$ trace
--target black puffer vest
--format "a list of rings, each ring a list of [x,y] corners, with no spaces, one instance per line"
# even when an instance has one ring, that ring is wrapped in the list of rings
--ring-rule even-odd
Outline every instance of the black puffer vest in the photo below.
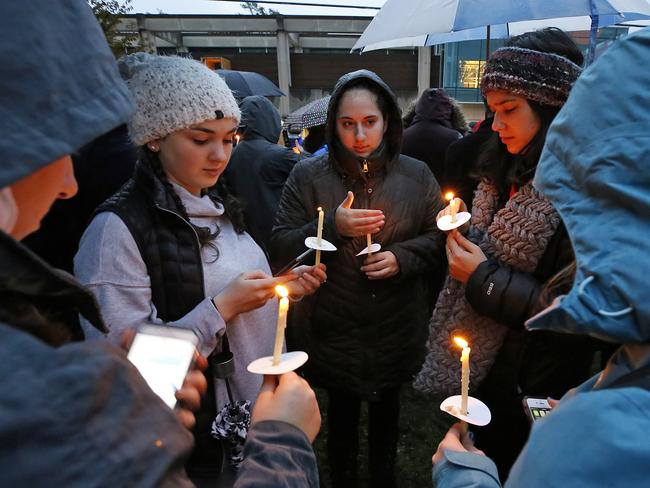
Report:
[[[95,213],[110,212],[117,214],[126,225],[137,245],[150,277],[153,303],[156,308],[158,317],[165,321],[174,321],[186,315],[205,298],[204,279],[199,240],[195,230],[178,212],[172,196],[163,184],[146,164],[138,163],[133,177],[114,195],[97,208]],[[196,413],[196,426],[194,430],[196,446],[186,467],[189,476],[212,477],[217,476],[221,469],[222,453],[220,443],[210,435],[211,424],[216,414],[214,383],[210,367],[205,372],[208,385],[208,390],[202,402],[200,411]]]

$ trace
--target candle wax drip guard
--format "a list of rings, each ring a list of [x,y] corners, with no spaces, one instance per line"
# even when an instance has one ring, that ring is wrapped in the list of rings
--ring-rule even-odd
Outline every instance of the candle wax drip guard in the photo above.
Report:
[[[461,420],[473,425],[482,426],[487,425],[491,420],[491,413],[488,407],[482,401],[470,396],[468,398],[468,405],[467,414],[463,415],[461,412],[461,395],[457,395],[446,398],[441,404],[439,409]]]
[[[317,237],[307,237],[304,242],[306,247],[317,250],[324,251],[335,251],[337,250],[336,246],[335,246],[326,240],[321,238],[321,243],[319,247]]]
[[[469,221],[472,215],[468,212],[458,212],[456,218],[456,222],[451,223],[451,215],[445,215],[441,217],[437,220],[437,224],[438,228],[444,231],[452,230],[459,227]]]
[[[370,252],[375,253],[381,250],[381,245],[378,243],[372,243],[370,247],[370,251]],[[359,256],[367,254],[368,254],[369,250],[368,246],[366,247],[355,256]]]
[[[304,364],[308,359],[307,353],[300,351],[294,351],[281,354],[279,364],[273,366],[273,356],[262,357],[253,361],[247,366],[247,370],[252,373],[257,374],[281,375],[295,370]]]

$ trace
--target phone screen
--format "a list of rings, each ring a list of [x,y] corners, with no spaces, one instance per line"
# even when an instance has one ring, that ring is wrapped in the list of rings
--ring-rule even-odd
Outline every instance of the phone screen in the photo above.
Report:
[[[534,421],[539,420],[545,417],[550,411],[551,410],[546,408],[530,407],[530,412],[532,417]]]
[[[138,332],[135,337],[128,354],[128,358],[137,368],[150,387],[170,408],[174,408],[176,402],[175,393],[182,385],[193,358],[195,350],[195,342],[182,338],[165,335],[161,335]]]
[[[535,398],[527,397],[524,399],[524,403],[526,410],[526,412],[532,421],[537,421],[542,419],[551,412],[551,407],[546,399],[540,398]]]

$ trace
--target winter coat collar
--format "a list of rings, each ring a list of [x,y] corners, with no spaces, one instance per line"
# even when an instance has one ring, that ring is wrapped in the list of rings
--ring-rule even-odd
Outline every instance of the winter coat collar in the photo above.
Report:
[[[334,161],[334,156],[330,152],[330,162],[333,166],[342,176],[353,182],[362,179],[364,180],[376,177],[384,173],[390,165],[391,162],[387,160],[386,154],[387,150],[384,142],[372,153],[366,158],[360,157],[352,153],[345,148],[337,141],[334,141],[338,148],[336,152],[338,156]]]

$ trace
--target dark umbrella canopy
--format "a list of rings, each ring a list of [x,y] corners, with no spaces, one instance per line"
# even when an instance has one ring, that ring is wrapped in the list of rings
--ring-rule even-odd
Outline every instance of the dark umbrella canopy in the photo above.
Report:
[[[302,130],[303,129],[325,124],[327,116],[328,106],[331,96],[328,96],[311,102],[288,115],[285,121],[285,126],[289,128]]]
[[[254,95],[265,96],[284,96],[284,94],[274,83],[264,76],[255,72],[227,70],[216,70],[218,74],[222,77],[235,96],[241,98]]]

